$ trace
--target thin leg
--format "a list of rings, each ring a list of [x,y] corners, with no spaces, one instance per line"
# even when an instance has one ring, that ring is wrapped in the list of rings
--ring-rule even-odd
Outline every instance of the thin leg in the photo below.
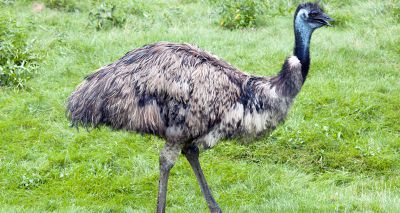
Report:
[[[185,149],[184,150],[184,154],[189,162],[195,174],[199,184],[201,188],[201,190],[205,198],[207,203],[210,210],[210,212],[222,212],[220,208],[213,197],[207,183],[201,168],[198,157],[199,157],[199,151],[197,147],[196,146],[192,146]]]
[[[169,173],[171,169],[174,165],[180,153],[181,149],[182,148],[180,144],[176,143],[166,143],[165,147],[163,149],[160,153],[160,171],[159,186],[158,190],[157,209],[157,213],[164,213],[165,211],[166,201],[166,197],[168,181]]]

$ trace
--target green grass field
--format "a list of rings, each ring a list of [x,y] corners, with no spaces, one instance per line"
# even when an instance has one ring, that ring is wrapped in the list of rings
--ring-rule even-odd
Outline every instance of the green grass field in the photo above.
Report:
[[[0,212],[155,212],[158,178],[158,154],[164,142],[156,137],[124,132],[113,131],[106,127],[88,131],[71,128],[65,114],[66,99],[83,78],[98,68],[116,60],[132,49],[157,41],[167,41],[192,43],[220,57],[242,70],[257,75],[273,75],[278,72],[285,58],[290,55],[293,47],[292,10],[273,15],[267,10],[257,18],[257,27],[250,29],[225,30],[218,25],[218,5],[209,1],[183,0],[153,0],[138,4],[138,9],[125,14],[126,21],[123,26],[97,31],[89,22],[88,13],[97,3],[79,3],[77,12],[46,8],[41,12],[33,12],[33,2],[24,0],[8,5],[0,5],[0,13],[17,20],[18,24],[27,28],[29,39],[33,39],[42,56],[38,71],[28,83],[26,89],[19,90],[9,87],[0,87]],[[328,14],[338,21],[335,27],[317,30],[313,36],[311,52],[312,62],[309,76],[285,122],[271,136],[247,145],[226,141],[201,154],[201,164],[216,199],[224,212],[398,212],[400,207],[400,19],[392,11],[397,0],[333,1],[326,0],[325,4]],[[171,173],[167,198],[167,212],[209,212],[196,180],[186,159],[181,156]],[[117,8],[135,7],[134,2],[118,1]]]

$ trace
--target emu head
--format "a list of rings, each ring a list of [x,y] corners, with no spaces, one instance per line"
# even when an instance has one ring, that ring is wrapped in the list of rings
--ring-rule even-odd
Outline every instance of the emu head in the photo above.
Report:
[[[299,29],[314,31],[314,30],[323,26],[331,26],[329,22],[334,20],[327,15],[326,15],[320,5],[316,2],[317,3],[304,3],[299,5],[296,11],[294,19],[295,27]]]

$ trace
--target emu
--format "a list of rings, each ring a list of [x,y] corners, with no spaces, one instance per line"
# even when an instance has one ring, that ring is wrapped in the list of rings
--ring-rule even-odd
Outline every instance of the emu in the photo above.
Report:
[[[157,212],[165,212],[167,185],[169,174],[181,152],[190,163],[211,212],[222,212],[211,193],[199,163],[199,147],[206,149],[215,146],[219,140],[233,138],[255,138],[271,132],[277,125],[283,121],[295,97],[299,92],[306,79],[310,65],[310,56],[309,51],[311,36],[315,29],[328,25],[332,20],[317,3],[303,3],[298,6],[294,16],[294,26],[295,44],[293,55],[285,60],[281,70],[276,76],[268,77],[253,76],[243,72],[224,61],[192,45],[161,42],[147,45],[129,52],[117,61],[101,68],[86,78],[69,97],[67,103],[67,112],[73,126],[96,127],[100,125],[106,125],[114,129],[130,131],[155,135],[165,139],[166,143],[159,156],[159,166],[160,172],[157,205]]]

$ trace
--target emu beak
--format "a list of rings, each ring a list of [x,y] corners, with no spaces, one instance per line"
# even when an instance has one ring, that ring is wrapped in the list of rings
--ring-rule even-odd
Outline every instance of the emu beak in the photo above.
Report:
[[[325,13],[321,13],[317,18],[320,22],[321,21],[324,25],[332,27],[333,26],[329,23],[335,20],[333,19],[326,14]]]

